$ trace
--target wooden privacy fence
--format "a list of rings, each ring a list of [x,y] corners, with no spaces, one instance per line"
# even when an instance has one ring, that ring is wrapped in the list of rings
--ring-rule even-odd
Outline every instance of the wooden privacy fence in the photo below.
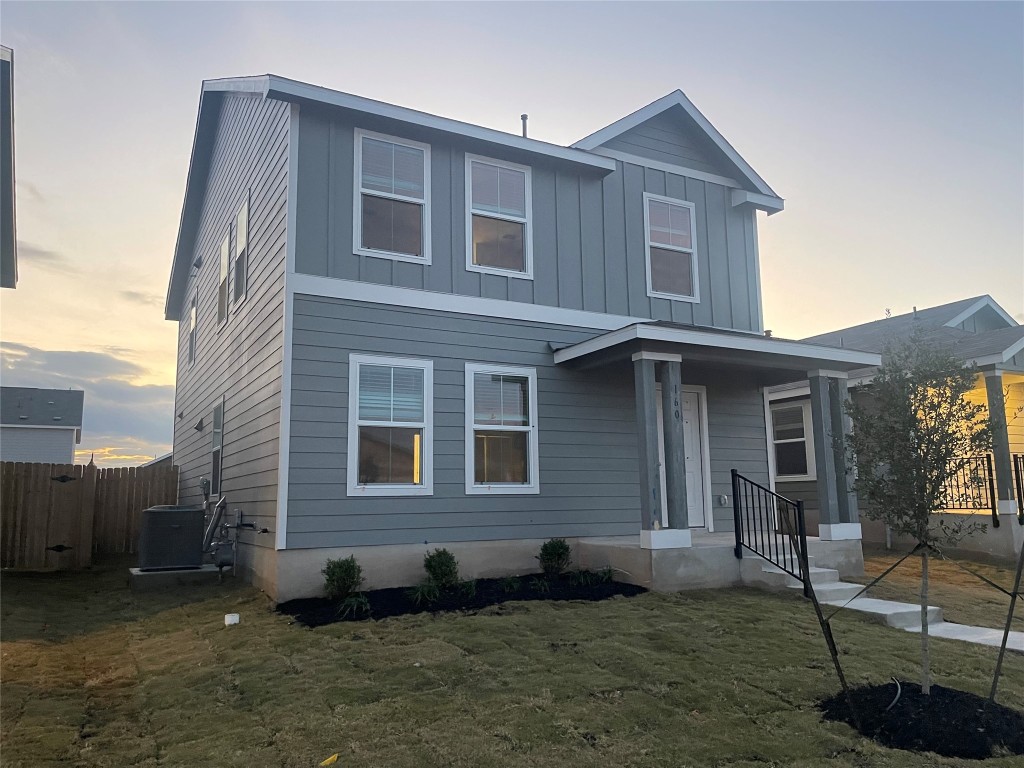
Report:
[[[94,466],[3,462],[0,466],[0,567],[57,570],[88,567],[94,554],[123,554],[136,552],[140,512],[151,506],[176,503],[178,468],[168,465],[148,467],[98,468]]]

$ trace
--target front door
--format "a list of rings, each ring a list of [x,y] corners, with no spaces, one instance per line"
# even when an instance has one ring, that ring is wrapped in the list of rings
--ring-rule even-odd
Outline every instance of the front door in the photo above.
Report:
[[[683,390],[681,394],[684,431],[686,491],[689,526],[693,528],[706,528],[705,507],[705,497],[702,448],[703,444],[701,406],[700,397],[697,392]],[[668,527],[667,506],[663,409],[659,384],[657,402],[658,440],[662,527]]]

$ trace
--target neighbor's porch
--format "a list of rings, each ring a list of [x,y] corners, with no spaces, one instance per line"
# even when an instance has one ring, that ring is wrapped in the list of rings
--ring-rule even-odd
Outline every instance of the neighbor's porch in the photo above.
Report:
[[[834,551],[848,572],[859,571],[861,530],[851,478],[845,470],[844,437],[850,428],[841,403],[848,397],[847,372],[878,363],[878,355],[726,331],[657,322],[634,325],[555,351],[555,363],[594,371],[626,364],[633,367],[640,478],[640,524],[636,536],[580,540],[580,561],[621,568],[642,582],[670,589],[738,583],[740,570],[734,552],[731,470],[737,468],[757,483],[770,488],[774,478],[773,455],[766,436],[766,388],[793,381],[811,380],[812,428],[824,517],[813,547],[827,554]],[[708,440],[707,406],[717,397],[714,383],[702,388],[691,383],[709,377],[728,387],[741,380],[759,404],[757,439],[748,435],[742,448],[725,447],[727,431],[745,426],[724,417],[717,425],[719,440]]]

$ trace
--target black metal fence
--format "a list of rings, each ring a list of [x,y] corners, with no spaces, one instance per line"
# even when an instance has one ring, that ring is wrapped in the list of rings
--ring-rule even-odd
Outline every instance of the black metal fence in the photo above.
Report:
[[[989,510],[993,517],[993,525],[998,527],[998,506],[992,455],[987,454],[957,460],[959,466],[944,488],[945,493],[944,508],[950,510]]]
[[[802,501],[790,500],[743,476],[733,469],[732,478],[736,558],[742,558],[744,548],[767,560],[803,583],[805,596],[810,597],[810,587],[806,527]]]
[[[1018,510],[1018,518],[1024,525],[1024,454],[1013,454],[1013,467],[1015,487],[1015,492]]]

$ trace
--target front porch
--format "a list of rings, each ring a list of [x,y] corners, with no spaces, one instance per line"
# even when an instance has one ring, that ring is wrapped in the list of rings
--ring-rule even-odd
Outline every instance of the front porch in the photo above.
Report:
[[[737,469],[764,489],[774,488],[774,456],[767,431],[767,388],[788,382],[811,380],[812,427],[819,491],[824,512],[819,534],[808,546],[849,575],[861,572],[860,527],[852,480],[846,471],[844,438],[850,427],[843,410],[849,371],[880,363],[878,355],[741,333],[658,322],[634,325],[555,351],[555,363],[590,370],[630,364],[633,370],[640,479],[640,517],[637,536],[580,539],[580,564],[612,567],[627,573],[636,583],[669,590],[730,585],[741,582],[741,569],[735,553],[732,470]]]
[[[670,592],[694,589],[717,588],[754,583],[756,575],[749,570],[753,564],[758,568],[763,561],[748,552],[741,560],[735,556],[735,535],[731,532],[710,532],[693,530],[689,547],[649,549],[642,547],[640,536],[600,537],[581,538],[576,542],[579,567],[597,571],[608,566],[616,571],[616,579],[658,591]],[[843,577],[853,578],[862,575],[864,567],[861,541],[853,539],[830,541],[808,536],[808,553],[813,567],[834,569]]]

